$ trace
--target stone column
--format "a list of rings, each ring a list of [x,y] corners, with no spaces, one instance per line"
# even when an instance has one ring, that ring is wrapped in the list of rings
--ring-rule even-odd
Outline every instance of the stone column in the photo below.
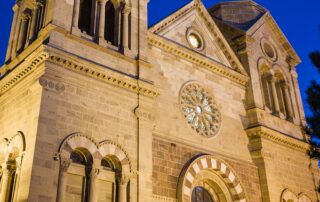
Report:
[[[9,160],[7,163],[7,168],[4,169],[2,176],[2,182],[0,194],[0,202],[7,202],[10,193],[7,193],[10,191],[10,187],[13,176],[14,177],[13,175],[16,169],[15,160],[11,162]]]
[[[131,8],[126,5],[125,5],[122,10],[123,20],[123,24],[122,31],[123,29],[122,36],[122,44],[124,49],[128,49],[129,43],[128,45],[129,39],[129,16],[131,9]]]
[[[80,0],[74,0],[74,10],[73,14],[72,27],[78,29],[79,18],[80,8]]]
[[[288,120],[292,120],[293,118],[293,114],[291,101],[290,97],[289,90],[288,86],[286,84],[282,84],[282,90],[284,94],[285,110],[286,108],[287,118]]]
[[[122,174],[121,177],[120,177],[117,179],[119,183],[119,202],[127,202],[127,186],[130,179],[130,175],[128,174]]]
[[[39,10],[41,7],[41,3],[37,2],[35,2],[34,7],[33,13],[32,15],[30,28],[29,39],[29,43],[36,37],[37,31],[37,23],[39,15]]]
[[[23,13],[21,17],[21,21],[19,37],[18,39],[17,50],[20,51],[23,49],[25,44],[27,35],[28,23],[30,16],[31,15]]]
[[[66,173],[70,165],[70,160],[68,159],[61,159],[60,166],[59,179],[59,183],[57,197],[57,202],[64,202],[65,200],[65,195],[66,189],[65,191],[66,185]]]
[[[272,94],[273,98],[274,109],[274,113],[275,115],[279,115],[280,113],[279,101],[278,100],[277,93],[276,89],[275,78],[271,78],[270,82],[271,81]]]
[[[296,109],[297,119],[299,114],[300,122],[297,122],[297,124],[301,124],[304,126],[306,126],[306,122],[305,115],[302,102],[300,90],[298,82],[298,75],[295,67],[291,67],[291,70],[290,70],[292,82],[294,96],[293,101],[295,101],[295,106],[296,104],[295,111]]]
[[[105,37],[104,39],[105,33],[105,9],[107,0],[98,0],[98,2],[100,6],[99,18],[98,31],[98,43],[101,45],[105,45]]]
[[[6,61],[10,60],[12,56],[12,52],[15,48],[14,47],[14,42],[17,37],[14,35],[17,35],[17,25],[20,23],[17,23],[18,19],[18,15],[20,8],[20,2],[16,2],[18,3],[13,6],[14,15],[13,19],[12,24],[10,35],[8,47],[5,61]]]
[[[92,168],[92,170],[90,174],[90,188],[89,201],[91,202],[95,202],[96,200],[96,195],[97,191],[95,187],[96,187],[97,179],[97,177],[99,173],[99,169],[97,168]]]

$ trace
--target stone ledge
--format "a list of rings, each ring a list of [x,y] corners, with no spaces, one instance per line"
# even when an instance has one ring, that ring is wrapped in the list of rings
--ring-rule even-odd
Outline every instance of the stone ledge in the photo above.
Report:
[[[100,66],[99,65],[83,62],[76,58],[68,55],[67,53],[60,54],[52,48],[43,45],[36,50],[32,55],[33,57],[28,58],[25,60],[11,72],[6,75],[0,82],[0,95],[4,94],[7,91],[28,75],[41,64],[44,62],[50,62],[57,65],[70,70],[99,80],[133,92],[139,94],[149,97],[153,98],[157,97],[159,93],[153,85],[136,79]]]
[[[278,132],[276,131],[263,126],[256,126],[258,127],[251,128],[246,130],[248,136],[250,140],[253,140],[258,138],[263,139],[269,140],[276,143],[286,147],[288,147],[297,151],[302,152],[307,154],[307,152],[309,149],[309,144],[306,142],[302,140],[297,139]]]

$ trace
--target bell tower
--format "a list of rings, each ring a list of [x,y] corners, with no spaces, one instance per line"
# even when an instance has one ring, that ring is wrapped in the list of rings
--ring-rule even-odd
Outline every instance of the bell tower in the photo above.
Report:
[[[152,195],[151,185],[152,162],[142,167],[137,166],[146,164],[145,155],[149,155],[151,150],[151,125],[149,120],[138,122],[140,110],[144,113],[152,107],[153,99],[158,94],[149,78],[151,66],[146,55],[148,46],[147,33],[147,0],[17,0],[13,8],[14,14],[5,63],[0,69],[0,138],[5,141],[0,142],[0,169],[6,182],[2,184],[0,198],[4,201],[121,201],[151,201]],[[96,119],[91,126],[79,116]],[[70,149],[70,144],[73,140],[77,147]],[[139,143],[147,146],[139,147]],[[138,128],[144,128],[143,133]],[[145,194],[138,196],[138,192]],[[68,105],[63,105],[61,101]]]

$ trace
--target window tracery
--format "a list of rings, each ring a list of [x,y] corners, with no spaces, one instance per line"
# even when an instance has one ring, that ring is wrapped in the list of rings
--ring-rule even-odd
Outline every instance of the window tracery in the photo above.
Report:
[[[205,137],[213,137],[218,131],[220,127],[221,116],[216,104],[213,99],[207,91],[197,83],[191,82],[193,83],[189,83],[182,88],[180,96],[180,103],[183,114],[191,128],[201,135]]]

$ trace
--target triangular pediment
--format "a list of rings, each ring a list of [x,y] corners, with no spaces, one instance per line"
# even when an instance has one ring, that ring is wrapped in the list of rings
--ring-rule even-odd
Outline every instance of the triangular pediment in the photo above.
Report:
[[[149,29],[153,33],[179,45],[184,48],[192,50],[196,53],[210,59],[214,62],[221,64],[227,68],[234,70],[244,75],[247,75],[242,65],[226,40],[204,6],[200,1],[194,0],[185,6],[163,20]],[[192,46],[188,37],[191,33],[189,32],[199,34],[202,47],[196,48]]]
[[[271,12],[268,12],[257,22],[247,31],[247,35],[254,35],[254,33],[258,31],[264,25],[268,27],[268,29],[264,29],[264,30],[268,30],[267,36],[268,35],[270,36],[268,37],[273,39],[275,44],[286,53],[287,57],[287,62],[290,62],[292,66],[295,66],[301,62],[300,58],[282,31],[270,13]]]

